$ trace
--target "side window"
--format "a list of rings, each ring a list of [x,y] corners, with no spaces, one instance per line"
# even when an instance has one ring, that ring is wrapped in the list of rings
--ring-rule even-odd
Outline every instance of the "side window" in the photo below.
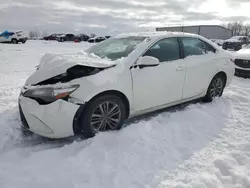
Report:
[[[185,57],[190,56],[197,56],[206,54],[211,53],[209,52],[215,53],[216,50],[211,46],[205,42],[197,38],[187,37],[182,37],[181,40],[183,44],[184,52]]]
[[[160,62],[172,61],[180,59],[180,53],[179,44],[177,38],[167,38],[159,41],[155,44],[149,49],[146,52],[143,56],[151,56],[156,58],[159,59]]]

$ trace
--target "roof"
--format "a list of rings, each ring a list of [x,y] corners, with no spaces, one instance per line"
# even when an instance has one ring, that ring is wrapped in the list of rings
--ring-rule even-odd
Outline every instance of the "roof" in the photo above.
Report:
[[[183,28],[192,27],[219,27],[224,29],[227,30],[231,31],[231,30],[220,25],[193,25],[187,26],[181,25],[183,26],[177,26],[163,27],[157,27],[157,29],[160,28],[182,28],[185,27]]]
[[[188,33],[182,32],[178,32],[162,31],[157,31],[159,32],[155,31],[157,32],[141,32],[127,33],[123,33],[116,36],[119,37],[126,37],[133,36],[148,37],[152,37],[167,36],[171,37],[176,36],[197,36],[199,35]]]

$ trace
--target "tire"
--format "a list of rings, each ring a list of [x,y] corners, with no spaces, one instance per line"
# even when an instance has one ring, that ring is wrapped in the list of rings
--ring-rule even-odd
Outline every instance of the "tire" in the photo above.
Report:
[[[18,44],[18,43],[17,39],[12,39],[12,43],[14,44]]]
[[[26,40],[23,40],[22,42],[23,44],[26,43]]]
[[[225,81],[226,83],[225,77],[221,74],[217,74],[212,80],[210,83],[210,84],[207,91],[206,96],[201,100],[204,102],[212,102],[212,100],[216,97],[221,97],[224,91],[225,85],[226,85]]]
[[[120,130],[126,117],[126,109],[124,103],[118,96],[114,95],[104,95],[95,99],[88,104],[87,105],[83,113],[80,118],[80,126],[82,130],[82,133],[84,137],[89,138],[94,137],[96,133],[101,132],[103,132],[109,130]],[[111,111],[116,115],[109,115],[107,114],[112,114]],[[102,107],[102,111],[100,107],[100,105]],[[108,107],[107,109],[107,105],[108,103]],[[104,113],[100,112],[103,111]]]

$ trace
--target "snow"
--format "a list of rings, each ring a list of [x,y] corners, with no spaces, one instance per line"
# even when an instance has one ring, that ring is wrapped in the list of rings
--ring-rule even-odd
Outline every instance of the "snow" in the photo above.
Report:
[[[17,103],[17,99],[20,89],[29,75],[33,72],[41,57],[46,53],[60,53],[77,52],[86,48],[87,43],[66,43],[35,41],[29,41],[25,44],[16,45],[8,44],[0,44],[0,72],[1,76],[0,89],[0,188],[7,188],[58,188],[101,188],[185,188],[250,188],[250,180],[250,80],[235,77],[232,84],[226,90],[223,97],[208,104],[198,102],[171,108],[160,113],[155,113],[143,118],[136,119],[128,123],[121,131],[115,132],[98,133],[93,139],[83,140],[75,137],[61,140],[50,140],[34,135],[23,135],[20,130]]]
[[[235,53],[236,59],[243,59],[250,60],[250,48],[244,48],[240,50]]]
[[[99,57],[93,54],[82,53],[80,50],[78,53],[57,54],[54,54],[48,53],[43,56],[40,63],[39,68],[45,68],[49,66],[53,66],[55,64],[63,64],[69,64],[90,66],[99,67],[101,68],[114,65],[116,63],[106,59],[102,59]]]

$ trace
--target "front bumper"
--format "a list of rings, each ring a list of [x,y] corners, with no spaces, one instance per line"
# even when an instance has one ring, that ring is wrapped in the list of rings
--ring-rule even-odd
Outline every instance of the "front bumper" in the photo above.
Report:
[[[80,106],[63,100],[58,100],[50,104],[46,105],[41,105],[34,100],[26,97],[20,96],[19,99],[19,106],[21,122],[23,127],[39,135],[50,138],[62,138],[72,136],[74,135],[73,126],[74,117],[79,107]]]
[[[235,68],[235,76],[240,77],[246,78],[250,78],[250,70],[246,70],[237,68]]]

